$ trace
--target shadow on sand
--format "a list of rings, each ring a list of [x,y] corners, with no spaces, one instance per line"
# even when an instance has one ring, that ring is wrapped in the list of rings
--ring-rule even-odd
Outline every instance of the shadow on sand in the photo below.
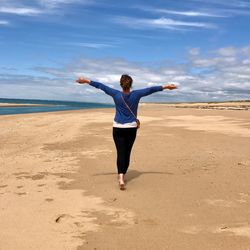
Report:
[[[142,175],[149,174],[158,174],[169,175],[173,175],[175,174],[171,172],[167,172],[151,171],[145,171],[141,172],[136,170],[129,170],[126,174],[126,182],[130,182],[130,181],[139,177]],[[111,175],[117,175],[117,173],[109,172],[107,173],[102,173],[94,174],[93,176]]]

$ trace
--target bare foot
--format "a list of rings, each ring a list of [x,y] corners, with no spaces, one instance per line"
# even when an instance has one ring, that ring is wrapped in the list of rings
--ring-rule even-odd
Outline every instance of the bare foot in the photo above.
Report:
[[[125,190],[126,189],[125,186],[124,178],[124,174],[119,174],[118,176],[118,180],[120,188],[120,190]]]
[[[125,189],[126,191],[125,185],[126,184],[120,184],[120,190],[124,191]]]

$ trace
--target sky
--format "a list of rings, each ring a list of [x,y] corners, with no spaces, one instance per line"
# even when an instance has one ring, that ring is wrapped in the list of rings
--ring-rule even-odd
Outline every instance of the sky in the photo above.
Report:
[[[121,1],[110,0],[0,0],[0,98],[17,98],[78,101],[89,102],[112,102],[111,97],[107,96],[100,91],[90,86],[76,84],[75,79],[81,76],[106,84],[114,88],[120,89],[119,82],[121,74],[129,74],[134,80],[133,89],[138,89],[146,87],[174,83],[178,85],[178,90],[159,92],[145,98],[144,101],[155,102],[217,101],[250,99],[250,0],[132,0]]]

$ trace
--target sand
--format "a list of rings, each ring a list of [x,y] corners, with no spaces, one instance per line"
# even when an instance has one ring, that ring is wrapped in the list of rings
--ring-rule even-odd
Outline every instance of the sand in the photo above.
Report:
[[[207,102],[197,103],[199,102],[191,103],[164,103],[163,105],[166,107],[185,108],[205,109],[222,110],[250,110],[250,101],[232,101],[230,102]],[[155,105],[153,104],[155,103],[147,104],[148,103],[143,103],[143,105]],[[155,104],[157,106],[160,104],[156,103]]]
[[[215,249],[249,249],[250,245],[250,112],[243,110],[203,110],[191,108],[171,108],[164,105],[147,105],[140,106],[140,115],[141,125],[133,151],[129,171],[127,175],[127,191],[120,191],[118,187],[115,162],[116,154],[112,138],[112,122],[114,111],[110,109],[102,109],[0,116],[0,221],[1,225],[0,236],[0,249],[6,250],[73,249],[81,250],[90,249],[125,249],[174,249],[208,250]]]

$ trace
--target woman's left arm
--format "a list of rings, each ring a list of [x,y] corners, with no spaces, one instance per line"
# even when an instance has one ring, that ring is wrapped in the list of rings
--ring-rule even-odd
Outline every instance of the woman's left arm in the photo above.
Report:
[[[142,89],[138,90],[135,90],[135,92],[137,92],[140,98],[146,96],[147,96],[156,92],[166,90],[164,89],[172,90],[177,88],[176,85],[172,84],[168,84],[168,85],[159,86],[155,86]]]

